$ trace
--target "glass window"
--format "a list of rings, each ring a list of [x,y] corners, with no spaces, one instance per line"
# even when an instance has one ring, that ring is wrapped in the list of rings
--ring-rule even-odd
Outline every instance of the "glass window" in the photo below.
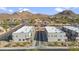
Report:
[[[59,36],[62,37],[62,35]]]
[[[25,39],[22,40],[25,41]]]
[[[58,41],[61,41],[61,39],[58,39]]]
[[[57,35],[54,35],[54,37],[57,37]]]
[[[21,39],[18,40],[21,41]]]

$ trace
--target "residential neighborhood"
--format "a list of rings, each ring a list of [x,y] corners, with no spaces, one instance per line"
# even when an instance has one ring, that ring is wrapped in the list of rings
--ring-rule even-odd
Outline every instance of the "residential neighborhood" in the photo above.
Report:
[[[25,50],[30,49],[63,49],[72,50],[76,48],[77,49],[79,49],[79,15],[70,10],[65,10],[63,11],[58,13],[54,15],[38,14],[34,14],[30,12],[26,11],[11,13],[13,14],[0,14],[0,49],[6,49],[4,50],[9,49],[27,49]]]

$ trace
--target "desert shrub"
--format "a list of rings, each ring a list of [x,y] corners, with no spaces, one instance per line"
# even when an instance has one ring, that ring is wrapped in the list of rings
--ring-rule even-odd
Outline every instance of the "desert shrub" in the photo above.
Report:
[[[17,47],[17,45],[12,45],[12,47]]]
[[[30,47],[31,43],[29,42],[17,42],[16,45],[18,46],[22,46],[23,47],[27,45],[28,46],[29,45]]]
[[[7,44],[3,47],[10,47],[10,44]]]
[[[48,46],[54,46],[54,44],[50,43],[48,43]]]
[[[58,42],[54,42],[55,46],[58,46]]]
[[[69,50],[70,51],[79,51],[79,48],[70,47]]]
[[[21,42],[16,43],[17,46],[23,46],[25,45]]]

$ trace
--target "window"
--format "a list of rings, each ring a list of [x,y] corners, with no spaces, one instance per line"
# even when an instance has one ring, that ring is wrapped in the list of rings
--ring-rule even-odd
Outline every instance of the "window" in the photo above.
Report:
[[[22,40],[25,41],[25,39]]]
[[[21,41],[21,39],[18,40]]]
[[[26,41],[29,41],[29,38],[26,38]]]
[[[29,40],[29,38],[26,38],[26,40]]]
[[[62,35],[59,36],[62,37]]]
[[[57,35],[54,35],[54,37],[57,37]]]
[[[61,41],[61,39],[58,39],[58,41]]]

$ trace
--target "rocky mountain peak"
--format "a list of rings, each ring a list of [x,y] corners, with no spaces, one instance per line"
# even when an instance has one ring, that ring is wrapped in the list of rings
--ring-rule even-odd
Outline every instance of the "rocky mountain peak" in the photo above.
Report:
[[[59,13],[59,14],[66,15],[75,15],[75,13],[70,10],[64,10],[64,11]]]

